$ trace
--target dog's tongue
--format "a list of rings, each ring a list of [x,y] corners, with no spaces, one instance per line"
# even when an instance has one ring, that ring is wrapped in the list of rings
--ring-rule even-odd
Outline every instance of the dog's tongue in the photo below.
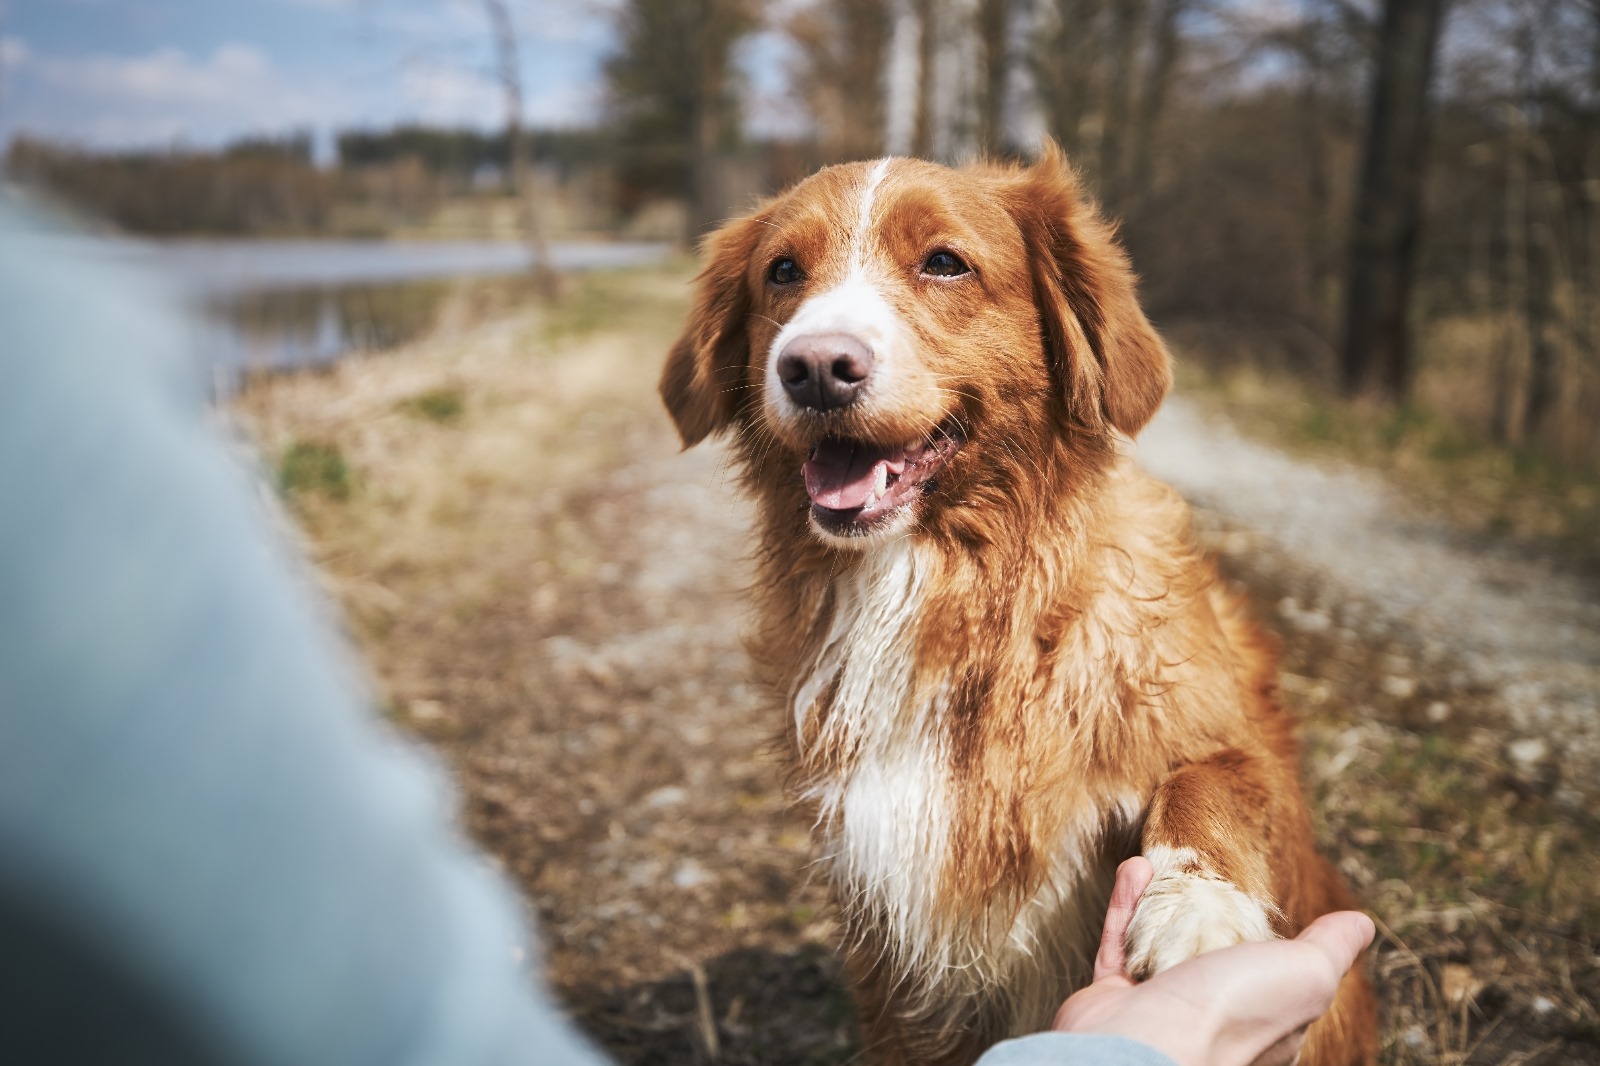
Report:
[[[904,466],[903,449],[889,449],[843,440],[828,440],[819,444],[809,460],[803,465],[803,475],[808,494],[814,503],[831,510],[852,510],[864,507],[873,496],[876,489],[886,481],[888,472],[900,473]],[[879,474],[879,466],[884,468],[883,475]]]

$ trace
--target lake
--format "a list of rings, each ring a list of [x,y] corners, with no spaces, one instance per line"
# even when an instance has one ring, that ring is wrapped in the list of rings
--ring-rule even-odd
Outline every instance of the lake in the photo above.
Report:
[[[533,256],[526,246],[508,242],[456,241],[183,240],[179,241],[115,241],[98,250],[136,270],[163,275],[190,299],[200,314],[199,344],[215,394],[230,395],[250,373],[327,364],[351,352],[381,350],[410,341],[431,328],[442,302],[460,279],[512,275],[530,270]],[[553,267],[563,272],[645,265],[664,259],[671,246],[657,243],[556,243],[550,248]]]

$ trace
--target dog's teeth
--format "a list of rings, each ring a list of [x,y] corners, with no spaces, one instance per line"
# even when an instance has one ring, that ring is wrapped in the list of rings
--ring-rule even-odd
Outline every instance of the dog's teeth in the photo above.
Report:
[[[886,491],[888,479],[888,469],[886,463],[880,463],[875,466],[875,478],[874,497],[881,497]]]

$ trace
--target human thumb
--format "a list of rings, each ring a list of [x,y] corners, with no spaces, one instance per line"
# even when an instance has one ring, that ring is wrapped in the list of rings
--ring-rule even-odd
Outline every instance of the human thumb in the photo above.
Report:
[[[1364,913],[1353,911],[1339,911],[1322,916],[1307,926],[1295,940],[1316,947],[1331,967],[1333,982],[1329,989],[1330,1001],[1340,979],[1353,965],[1362,952],[1372,943],[1376,932],[1373,920]]]

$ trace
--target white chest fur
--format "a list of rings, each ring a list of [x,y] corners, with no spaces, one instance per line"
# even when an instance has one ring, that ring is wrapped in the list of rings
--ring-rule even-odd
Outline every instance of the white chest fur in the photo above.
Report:
[[[793,698],[794,727],[802,741],[809,735],[812,749],[845,753],[834,769],[809,781],[808,797],[817,803],[823,856],[844,906],[882,928],[900,965],[915,970],[942,968],[945,941],[936,924],[936,895],[947,857],[951,827],[949,772],[940,691],[919,698],[915,664],[916,619],[923,601],[928,567],[910,538],[873,547],[858,559],[854,568],[834,581],[835,604],[829,631]],[[832,692],[825,710],[817,702]],[[819,725],[810,719],[825,713]]]
[[[939,904],[941,887],[955,871],[948,871],[956,801],[946,729],[946,686],[916,663],[917,622],[933,567],[908,537],[872,548],[834,582],[834,613],[815,659],[794,690],[791,712],[804,763],[821,767],[807,780],[806,797],[818,804],[818,834],[824,862],[852,925],[873,927],[883,937],[891,965],[904,976],[918,975],[924,988],[962,995],[1002,985],[1018,1032],[1038,1027],[1059,1002],[1064,979],[1083,975],[1104,906],[1099,887],[1084,895],[1085,886],[1095,882],[1093,851],[1105,827],[1104,812],[1088,808],[1057,842],[1045,881],[1022,903],[998,904],[989,914],[953,916]],[[1138,801],[1117,797],[1109,804],[1127,818],[1135,815]]]

